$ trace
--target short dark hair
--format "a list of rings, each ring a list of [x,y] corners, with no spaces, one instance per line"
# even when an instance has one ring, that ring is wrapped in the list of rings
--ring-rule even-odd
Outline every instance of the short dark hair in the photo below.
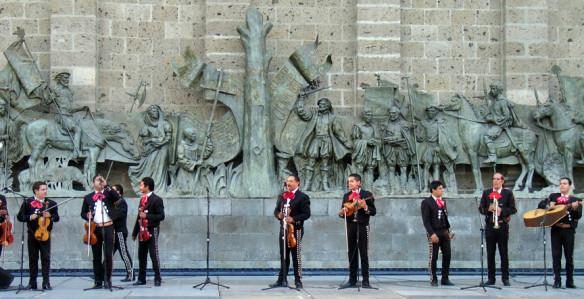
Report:
[[[292,177],[294,178],[296,182],[300,183],[300,179],[298,175],[294,174],[289,174],[288,177]]]
[[[39,190],[41,186],[45,185],[46,187],[47,183],[43,181],[37,181],[33,183],[32,187],[33,193],[34,193]]]
[[[496,172],[493,176],[493,177],[498,174],[499,175],[501,176],[501,180],[504,181],[505,179],[504,175],[502,173],[498,172]]]
[[[148,187],[151,192],[154,191],[155,185],[155,184],[154,180],[150,177],[144,177],[141,181],[144,185]]]
[[[92,183],[95,182],[96,178],[101,176],[101,174],[98,174],[94,175],[92,179]]]
[[[124,191],[123,187],[119,184],[114,184],[112,187],[116,189],[121,196],[123,196],[124,192]]]
[[[562,180],[567,180],[570,186],[572,185],[572,180],[568,177],[561,177],[559,180],[560,183]]]
[[[356,173],[352,173],[347,177],[352,177],[358,181],[361,182],[362,179],[360,175]]]
[[[433,180],[435,181],[430,182],[429,186],[431,191],[434,190],[435,190],[441,186],[444,188],[445,187],[443,183],[442,182],[438,180]]]

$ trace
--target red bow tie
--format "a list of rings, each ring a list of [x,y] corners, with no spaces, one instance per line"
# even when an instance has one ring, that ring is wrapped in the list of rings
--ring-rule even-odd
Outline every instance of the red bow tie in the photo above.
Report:
[[[43,207],[43,205],[40,201],[36,200],[33,200],[31,203],[31,207],[37,209],[39,209]]]
[[[436,201],[437,204],[440,209],[444,208],[445,204],[444,200],[441,198],[437,198]]]
[[[140,206],[144,206],[146,205],[148,200],[148,196],[147,195],[143,195],[141,198],[140,202]]]
[[[493,200],[495,199],[500,200],[502,196],[501,195],[499,192],[494,191],[490,193],[489,196],[490,199]]]
[[[348,197],[353,200],[356,200],[360,199],[360,193],[356,192],[357,191],[352,191],[351,195]]]
[[[93,196],[92,198],[94,202],[99,201],[97,200],[102,200],[102,202],[105,197],[105,195],[104,194],[100,192],[96,192]]]
[[[288,191],[283,193],[283,198],[286,200],[293,200],[295,196],[294,192]]]
[[[557,198],[556,202],[558,203],[556,204],[567,204],[569,202],[569,198],[564,196],[560,196],[562,197]]]

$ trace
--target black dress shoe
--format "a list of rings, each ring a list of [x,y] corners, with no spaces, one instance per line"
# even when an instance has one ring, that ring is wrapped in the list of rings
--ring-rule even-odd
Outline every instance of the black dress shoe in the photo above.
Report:
[[[103,287],[103,282],[94,282],[94,285],[89,289],[102,289]]]
[[[356,286],[356,282],[352,282],[350,281],[340,285],[339,289],[351,288],[355,288]]]
[[[160,287],[161,285],[161,280],[159,279],[160,280],[155,280],[154,283],[155,288],[156,287]]]
[[[431,279],[431,286],[437,287],[438,286],[438,282],[437,279],[433,279],[432,281]]]
[[[561,288],[561,281],[555,281],[552,287],[557,289]]]
[[[299,281],[295,281],[295,288],[298,289],[302,289],[303,287],[303,286],[302,282],[298,280]]]
[[[510,282],[508,281],[510,280],[503,280],[503,285],[507,287],[511,286]]]
[[[129,276],[124,277],[126,278],[119,280],[122,282],[131,282],[132,281],[129,277]]]
[[[454,286],[454,284],[448,279],[444,280],[442,280],[441,283],[441,285],[446,286]]]
[[[361,286],[363,287],[361,288],[369,289],[373,288],[372,287],[369,282],[370,281],[363,281]]]
[[[272,288],[283,287],[287,287],[288,285],[287,281],[283,281],[277,280],[277,281],[271,284],[269,284],[269,287]]]
[[[52,290],[52,288],[49,282],[43,282],[42,285],[43,290]]]
[[[26,289],[35,290],[37,290],[37,284],[35,283],[29,283],[26,287]]]
[[[111,281],[105,281],[103,285],[103,288],[106,289],[110,289],[112,288],[112,284]]]
[[[137,286],[140,285],[146,285],[146,281],[144,280],[138,280],[134,283],[132,284]]]
[[[574,289],[578,288],[573,284],[575,283],[566,283],[566,288]]]
[[[495,280],[488,280],[485,284],[486,286],[490,286],[495,285]]]

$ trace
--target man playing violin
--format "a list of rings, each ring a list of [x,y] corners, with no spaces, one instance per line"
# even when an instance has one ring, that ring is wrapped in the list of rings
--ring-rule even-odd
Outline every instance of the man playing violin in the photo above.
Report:
[[[5,222],[8,219],[9,215],[8,217],[7,201],[5,196],[4,195],[0,195],[0,224]],[[0,230],[0,239],[1,241],[4,233],[4,231],[2,230]],[[0,255],[2,254],[3,246],[3,245],[0,241]]]
[[[94,281],[94,289],[100,288],[111,289],[112,286],[111,279],[113,268],[114,227],[113,222],[117,220],[121,215],[113,204],[119,199],[119,195],[108,186],[106,181],[101,175],[97,175],[92,179],[94,191],[84,196],[81,212],[81,217],[85,220],[96,224],[95,235],[97,242],[92,246]]]
[[[27,240],[29,260],[29,282],[27,289],[37,290],[38,261],[40,252],[43,279],[42,286],[43,290],[52,290],[49,280],[51,242],[50,233],[46,241],[38,240],[35,237],[35,233],[39,228],[39,218],[42,217],[51,221],[47,228],[49,234],[53,227],[53,223],[59,221],[59,217],[57,205],[55,201],[46,198],[48,189],[47,183],[38,181],[33,183],[32,190],[33,188],[34,197],[29,198],[24,201],[20,208],[17,218],[20,222],[27,222]]]
[[[430,182],[431,196],[424,199],[421,204],[421,213],[424,227],[426,231],[430,249],[429,263],[431,276],[431,286],[438,286],[437,274],[436,273],[437,263],[439,248],[442,252],[442,270],[441,285],[453,286],[453,284],[449,279],[449,271],[451,256],[451,249],[450,242],[453,236],[449,233],[450,226],[448,218],[448,212],[445,200],[442,197],[444,190],[444,184],[437,180]]]
[[[550,194],[547,199],[540,202],[538,208],[545,209],[549,202],[549,208],[553,208],[557,205],[567,205],[566,216],[559,220],[551,229],[551,244],[553,263],[554,281],[553,288],[561,288],[561,279],[560,272],[561,268],[562,248],[564,253],[566,262],[566,288],[576,288],[573,278],[574,268],[573,257],[575,237],[575,232],[578,224],[578,220],[582,217],[582,206],[579,202],[582,200],[570,194],[572,186],[572,182],[570,178],[566,177],[561,177],[559,186],[560,192]]]
[[[134,285],[146,285],[146,279],[147,256],[150,255],[151,260],[154,273],[154,284],[157,288],[161,285],[160,262],[158,247],[159,233],[160,222],[165,219],[164,207],[162,198],[154,193],[155,183],[153,179],[149,177],[144,177],[140,182],[139,188],[142,195],[139,206],[139,212],[133,230],[132,236],[133,240],[139,239],[138,251],[139,267],[138,278]]]
[[[278,198],[274,211],[274,215],[280,222],[279,243],[281,266],[277,281],[269,286],[272,287],[288,287],[287,276],[290,263],[290,254],[292,254],[295,280],[295,286],[298,290],[303,287],[301,279],[302,270],[301,259],[302,238],[304,233],[303,224],[309,218],[311,213],[309,196],[299,190],[300,180],[298,176],[294,175],[287,176],[286,183],[285,183],[287,191],[281,194]],[[284,237],[284,225],[281,224],[285,220],[287,229],[291,226],[294,232],[293,238],[296,244],[290,244],[290,240],[288,240],[288,236]]]
[[[350,191],[344,194],[341,209],[339,212],[340,217],[345,218],[347,229],[348,254],[350,275],[349,276],[349,281],[340,286],[343,288],[357,287],[358,269],[359,257],[361,262],[362,284],[362,288],[371,288],[369,280],[368,245],[369,231],[369,218],[376,215],[376,208],[374,202],[374,198],[372,193],[361,188],[361,176],[358,174],[350,174],[347,181],[348,187]]]

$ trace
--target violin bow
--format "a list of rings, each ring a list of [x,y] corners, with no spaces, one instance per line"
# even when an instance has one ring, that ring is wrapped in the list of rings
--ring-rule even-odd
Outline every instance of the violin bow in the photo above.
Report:
[[[90,249],[91,237],[90,233],[91,229],[91,218],[88,218],[87,236],[87,253],[89,258],[90,256]]]

